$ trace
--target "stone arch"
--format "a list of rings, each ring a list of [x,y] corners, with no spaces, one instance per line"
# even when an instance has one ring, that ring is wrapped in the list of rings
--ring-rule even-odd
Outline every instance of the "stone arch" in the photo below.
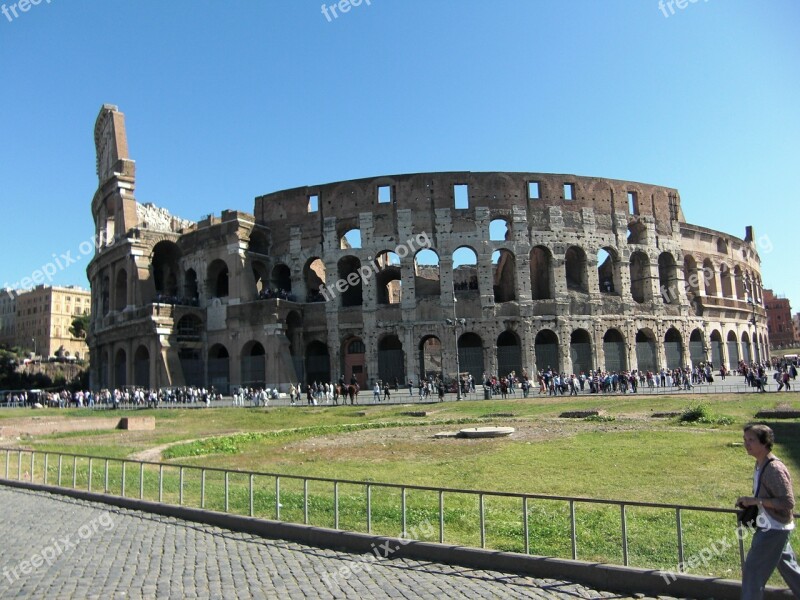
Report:
[[[441,340],[436,335],[429,335],[422,338],[419,345],[420,367],[420,378],[425,379],[433,377],[434,379],[443,377],[443,369],[442,346]]]
[[[572,364],[572,373],[577,374],[582,372],[587,373],[593,369],[593,353],[591,335],[585,329],[579,328],[571,332],[570,343],[570,352]]]
[[[342,235],[340,236],[339,245],[340,249],[345,250],[362,248],[362,236],[360,228],[353,228],[348,230]]]
[[[164,296],[177,297],[180,289],[180,283],[179,279],[180,271],[179,262],[182,257],[182,253],[176,243],[168,240],[162,240],[153,247],[151,262],[152,275],[156,294],[160,296]]]
[[[340,259],[338,263],[338,273],[340,280],[348,283],[345,289],[340,295],[342,307],[351,307],[363,305],[363,282],[359,272],[361,266],[361,262],[359,258],[351,254]],[[355,281],[355,284],[351,284],[350,281]],[[349,281],[347,277],[351,277]]]
[[[689,344],[690,358],[691,366],[696,366],[700,363],[707,361],[707,348],[704,333],[701,328],[696,328],[691,331]]]
[[[226,347],[222,344],[214,344],[209,350],[207,359],[208,385],[223,394],[228,394],[230,382],[230,356]]]
[[[580,246],[570,246],[565,253],[565,269],[567,289],[583,293],[588,293],[588,263],[585,251]]]
[[[628,370],[627,359],[627,346],[624,336],[621,331],[615,328],[610,328],[605,333],[603,339],[603,347],[605,359],[605,367],[606,371],[619,372]]]
[[[656,340],[655,336],[651,330],[647,328],[639,329],[636,335],[636,349],[638,369],[642,371],[649,371],[656,372],[659,370],[657,349],[656,348]]]
[[[497,348],[497,352],[498,376],[503,377],[513,372],[518,378],[522,373],[522,367],[521,344],[519,337],[516,333],[510,330],[506,330],[499,335],[496,342]]]
[[[545,300],[554,298],[553,257],[551,251],[544,246],[538,245],[531,250],[530,257],[531,294],[533,300]]]
[[[227,263],[221,259],[216,259],[209,265],[207,273],[207,287],[211,298],[223,298],[229,296],[229,269]]]
[[[265,255],[269,255],[269,242],[266,233],[254,228],[250,234],[248,242],[248,251],[254,253]]]
[[[720,277],[722,296],[726,298],[733,298],[733,288],[731,271],[727,264],[723,263],[720,266]]]
[[[734,284],[734,290],[736,298],[742,300],[746,300],[745,289],[745,283],[743,277],[743,272],[740,266],[736,265],[733,272]]]
[[[674,256],[669,252],[662,252],[658,258],[659,286],[661,298],[664,304],[670,304],[674,305],[680,303],[680,296],[678,282],[678,275],[676,262]]]
[[[485,369],[483,341],[479,335],[473,332],[466,332],[459,336],[457,343],[458,347],[459,366],[462,373],[468,372],[472,375],[475,381],[482,381]]]
[[[493,272],[493,282],[494,300],[498,303],[508,302],[517,300],[516,280],[516,259],[514,254],[509,250],[503,248],[493,252],[492,256]]]
[[[512,224],[511,220],[505,217],[496,218],[491,221],[489,225],[489,241],[509,241],[513,239],[512,234]]]
[[[731,370],[735,370],[738,366],[740,359],[738,338],[734,330],[730,330],[727,335],[727,346],[729,363],[728,366]]]
[[[721,334],[719,330],[713,329],[710,336],[711,363],[717,367],[719,367],[724,363],[723,342]]]
[[[666,363],[666,367],[670,369],[683,368],[683,340],[679,331],[675,327],[671,327],[665,332],[664,344]]]
[[[396,253],[389,251],[383,251],[376,257],[375,262],[377,268],[377,272],[375,277],[377,286],[377,303],[383,305],[400,304],[402,299],[402,273],[400,257]]]
[[[742,360],[749,365],[753,361],[750,338],[749,334],[745,330],[741,335]]]
[[[396,334],[389,334],[382,336],[378,343],[378,378],[393,387],[396,381],[399,387],[405,383],[405,355],[402,343]]]
[[[296,381],[301,382],[305,380],[304,373],[303,346],[303,320],[300,313],[295,310],[291,310],[286,317],[286,335],[289,345],[289,349]]]
[[[266,386],[266,354],[265,349],[261,342],[254,340],[250,340],[243,346],[241,354],[241,385],[248,387],[264,389]]]
[[[331,382],[330,357],[328,346],[324,343],[320,341],[312,341],[307,345],[305,353],[305,363],[306,385],[313,384],[315,381],[320,382]]]
[[[184,282],[184,292],[185,300],[191,305],[197,305],[199,298],[199,292],[197,274],[194,269],[190,268],[185,273]]]
[[[258,296],[264,297],[270,289],[270,281],[267,266],[262,260],[255,260],[251,262],[253,277],[255,285],[255,294]]]
[[[306,262],[303,268],[303,279],[306,286],[307,298],[307,302],[325,301],[326,299],[321,293],[320,288],[325,289],[326,283],[326,267],[323,261],[318,257],[314,256],[309,258]]]
[[[428,296],[439,296],[441,293],[440,270],[439,256],[436,251],[426,248],[416,253],[414,257],[415,293],[417,297]]]
[[[116,351],[114,361],[114,377],[113,384],[115,388],[120,389],[124,388],[127,384],[127,355],[124,349],[121,348]]]
[[[200,342],[204,328],[203,322],[199,316],[195,314],[186,314],[180,318],[175,327],[177,339],[177,343],[193,343]]]
[[[453,260],[453,274],[454,288],[456,292],[477,292],[479,289],[477,254],[473,248],[466,246],[461,246],[454,251],[452,256]]]
[[[120,311],[127,307],[128,279],[127,271],[125,269],[121,269],[117,272],[115,286],[115,295],[114,306],[115,310]]]
[[[605,246],[600,249],[597,256],[598,272],[599,291],[604,294],[611,294],[619,296],[622,288],[621,273],[621,261],[618,252],[613,247]]]
[[[290,269],[286,264],[278,263],[273,268],[270,277],[270,284],[274,289],[288,292],[292,292],[292,282]]]
[[[133,384],[138,387],[149,389],[150,387],[150,353],[148,349],[145,345],[140,345],[137,349],[134,355],[134,379]]]
[[[718,294],[716,271],[715,267],[711,259],[706,258],[703,263],[703,276],[705,284],[705,295],[710,296],[717,296]]]
[[[560,363],[559,342],[557,334],[553,331],[549,329],[543,329],[537,333],[534,343],[534,350],[537,369],[540,371],[544,371],[551,367],[556,372],[560,371]]]
[[[648,256],[643,251],[637,251],[631,254],[630,264],[631,295],[634,301],[641,304],[650,299],[651,293],[650,281],[651,282],[650,264]]]
[[[363,341],[360,337],[352,336],[345,339],[342,344],[342,370],[348,384],[354,377],[361,389],[365,389],[367,385],[366,358],[365,359],[366,347]]]

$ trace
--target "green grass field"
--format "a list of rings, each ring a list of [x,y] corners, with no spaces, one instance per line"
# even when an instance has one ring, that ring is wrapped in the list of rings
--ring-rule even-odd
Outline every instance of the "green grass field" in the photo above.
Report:
[[[159,410],[140,413],[157,417],[154,432],[97,431],[56,434],[13,440],[13,445],[39,451],[64,452],[120,459],[142,457],[181,465],[371,482],[371,531],[396,537],[402,530],[401,491],[377,486],[382,483],[730,508],[737,496],[750,493],[752,461],[741,446],[741,428],[761,409],[800,405],[792,394],[707,396],[706,414],[726,418],[716,423],[681,424],[678,418],[653,418],[653,412],[683,412],[690,399],[671,397],[538,398],[444,403],[412,408],[429,411],[426,417],[407,416],[408,407],[362,406],[304,408]],[[674,569],[678,558],[674,510],[628,507],[626,513],[630,565]],[[620,508],[579,502],[575,504],[578,558],[622,563]],[[569,503],[530,499],[528,509],[530,553],[570,558],[571,554]],[[333,484],[311,482],[306,497],[302,481],[280,478],[280,519],[303,523],[305,509],[313,525],[334,526]],[[501,550],[524,551],[524,521],[520,499],[485,496],[486,546]],[[447,492],[443,516],[445,542],[480,546],[478,496]],[[682,515],[686,559],[720,541],[734,539],[733,516],[686,511]],[[406,491],[406,529],[422,539],[439,540],[439,495],[433,491]],[[338,515],[340,528],[366,532],[367,514],[365,484],[339,484]],[[771,422],[778,440],[776,451],[795,476],[795,494],[800,493],[800,419]],[[517,428],[513,437],[493,440],[433,439],[435,432],[489,423]],[[142,483],[138,466],[126,465],[125,494],[158,499],[159,467],[145,467]],[[256,476],[253,491],[253,514],[276,518],[276,477]],[[738,547],[734,544],[691,573],[728,577],[739,577]],[[250,512],[250,482],[247,474],[231,474],[228,487],[228,509],[245,515]],[[219,510],[225,509],[224,478],[220,472],[207,471],[203,506]],[[201,506],[200,471],[184,470],[183,503]],[[179,502],[179,468],[170,467],[163,470],[162,498],[171,502]],[[112,416],[106,412],[44,410],[34,416],[49,419]],[[561,411],[600,408],[608,417],[602,420],[562,419]],[[119,462],[110,462],[108,489],[121,493],[122,470]],[[75,485],[86,488],[89,476],[88,460],[80,459],[75,466]],[[104,489],[104,460],[93,460],[92,489]],[[29,471],[29,454],[18,465],[16,452],[9,455],[10,476]],[[28,411],[0,411],[0,427],[32,414]],[[62,484],[72,485],[73,464],[67,459],[62,466]],[[56,458],[50,457],[47,481],[54,482],[57,476]],[[43,459],[37,454],[33,478],[43,480]]]

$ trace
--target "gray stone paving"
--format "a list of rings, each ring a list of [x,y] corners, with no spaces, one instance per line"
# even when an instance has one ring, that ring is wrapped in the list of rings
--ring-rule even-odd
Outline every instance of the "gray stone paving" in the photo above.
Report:
[[[580,599],[629,597],[590,589],[572,583],[403,559],[364,562],[366,557],[232,532],[214,527],[59,496],[0,486],[0,570],[0,598],[92,599],[209,598],[398,598],[405,599],[428,598],[535,598]]]

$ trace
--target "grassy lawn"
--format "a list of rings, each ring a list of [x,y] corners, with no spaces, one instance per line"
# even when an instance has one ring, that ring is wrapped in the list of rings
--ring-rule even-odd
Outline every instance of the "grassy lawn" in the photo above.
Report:
[[[653,412],[682,412],[692,400],[675,396],[551,398],[457,402],[412,407],[430,413],[424,417],[408,416],[409,407],[361,406],[307,408],[158,410],[138,413],[156,416],[155,432],[91,431],[3,441],[2,445],[125,459],[157,447],[171,464],[398,484],[731,508],[736,497],[750,493],[752,462],[741,445],[741,427],[760,409],[782,406],[800,407],[795,395],[717,394],[704,399],[712,415],[728,417],[723,423],[681,424],[677,418],[653,418]],[[630,507],[626,509],[630,565],[676,568],[675,511]],[[622,563],[620,508],[580,503],[575,504],[579,558]],[[530,552],[567,558],[571,555],[569,503],[551,500],[529,500]],[[524,552],[523,515],[519,499],[485,496],[487,547]],[[444,515],[445,542],[480,545],[477,496],[447,492]],[[733,516],[685,511],[683,518],[685,557],[696,554],[713,543],[733,536]],[[422,539],[438,540],[438,493],[410,490],[406,494],[407,529]],[[372,531],[395,536],[401,532],[402,513],[400,491],[372,486],[371,511]],[[778,438],[776,450],[794,475],[795,492],[800,498],[800,419],[770,423]],[[366,531],[367,514],[364,485],[339,485],[339,527]],[[333,485],[311,482],[307,503],[309,523],[334,526]],[[513,437],[493,440],[435,439],[433,433],[489,423],[517,428]],[[280,487],[281,519],[304,522],[303,482],[282,477]],[[158,467],[146,467],[142,483],[139,468],[129,464],[126,471],[126,495],[158,498]],[[253,513],[273,519],[276,515],[276,478],[258,475],[254,484]],[[738,550],[735,544],[692,573],[738,578]],[[230,475],[227,502],[231,511],[249,514],[250,496],[248,475]],[[208,471],[202,503],[208,508],[225,509],[224,476]],[[202,504],[199,472],[185,470],[183,500],[192,506]],[[164,499],[178,503],[179,468],[164,469],[162,491]],[[50,419],[125,415],[73,410],[43,410],[34,416]],[[560,412],[591,408],[604,409],[607,420],[562,419]],[[109,489],[120,492],[122,480],[120,463],[110,463]],[[74,474],[78,488],[88,484],[88,460],[77,461]],[[104,460],[93,460],[93,489],[104,488]],[[28,411],[0,411],[0,427],[32,414]],[[62,464],[62,480],[71,486],[73,463]],[[20,466],[12,454],[10,472],[30,469],[26,458]],[[58,466],[48,463],[48,481],[55,481]],[[41,460],[33,469],[39,481],[43,476]]]

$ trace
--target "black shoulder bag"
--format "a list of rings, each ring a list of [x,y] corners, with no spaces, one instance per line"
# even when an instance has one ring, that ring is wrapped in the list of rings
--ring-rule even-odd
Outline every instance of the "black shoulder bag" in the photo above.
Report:
[[[759,511],[758,510],[758,505],[753,505],[740,509],[737,513],[737,520],[739,527],[751,528],[755,528]],[[761,481],[763,474],[767,466],[775,459],[769,459],[764,465],[760,471],[755,493],[755,497],[757,497],[760,489]]]

